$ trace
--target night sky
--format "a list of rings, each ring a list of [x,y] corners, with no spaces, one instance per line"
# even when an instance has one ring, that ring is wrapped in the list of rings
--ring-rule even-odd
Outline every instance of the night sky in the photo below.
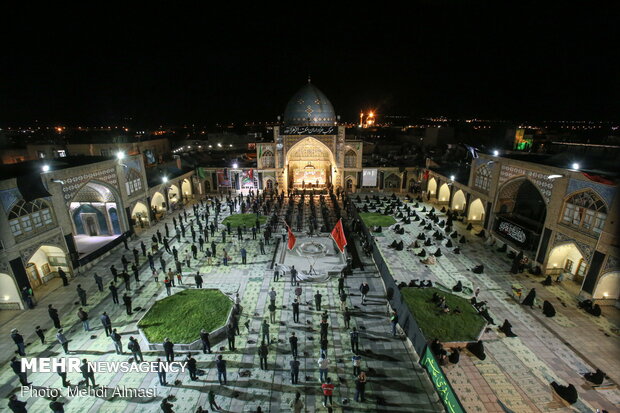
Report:
[[[599,2],[580,3],[581,7],[539,8],[515,1],[515,7],[495,6],[493,2],[420,2],[405,9],[364,6],[364,2],[339,11],[331,2],[293,3],[285,10],[235,4],[231,9],[200,8],[127,10],[121,6],[98,9],[39,10],[36,17],[28,10],[7,10],[4,15],[0,94],[0,125],[26,125],[34,122],[95,125],[121,121],[130,115],[136,124],[204,123],[220,121],[273,121],[282,112],[290,96],[311,76],[314,82],[330,99],[343,120],[355,121],[360,110],[372,108],[390,115],[469,117],[522,120],[572,119],[613,120],[619,119],[618,12],[604,8],[586,9]]]

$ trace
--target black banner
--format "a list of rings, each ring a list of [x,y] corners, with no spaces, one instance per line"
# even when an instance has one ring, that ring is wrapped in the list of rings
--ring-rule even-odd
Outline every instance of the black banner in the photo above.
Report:
[[[285,126],[280,129],[280,134],[283,135],[336,135],[338,132],[338,126]]]
[[[520,226],[515,224],[500,217],[498,217],[496,223],[496,231],[509,240],[518,245],[525,248],[528,244],[528,235],[529,231],[524,229]]]

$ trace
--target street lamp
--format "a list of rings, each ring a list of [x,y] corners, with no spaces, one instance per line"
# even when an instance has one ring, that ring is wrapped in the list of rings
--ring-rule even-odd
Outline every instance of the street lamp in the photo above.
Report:
[[[579,170],[580,166],[580,164],[576,162],[572,164],[572,169],[577,170]]]
[[[123,160],[125,157],[125,153],[122,151],[118,151],[116,155],[118,160]]]
[[[162,182],[165,183],[169,182],[168,181],[168,178],[165,176],[162,177]]]
[[[237,163],[233,163],[233,169],[237,169],[238,168],[238,164]]]
[[[48,164],[44,164],[42,167],[42,171],[44,172],[48,172],[50,170],[50,166]]]
[[[499,156],[499,152],[498,150],[494,150],[493,153],[494,156]]]

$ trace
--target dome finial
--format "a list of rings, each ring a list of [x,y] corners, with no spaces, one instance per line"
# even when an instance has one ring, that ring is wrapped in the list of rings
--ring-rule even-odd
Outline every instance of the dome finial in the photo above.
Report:
[[[308,76],[308,83],[311,83],[311,77],[309,73]]]

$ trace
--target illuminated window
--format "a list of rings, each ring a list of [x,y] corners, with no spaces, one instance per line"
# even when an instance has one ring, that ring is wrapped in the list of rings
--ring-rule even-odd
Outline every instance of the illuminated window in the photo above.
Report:
[[[562,216],[562,223],[568,225],[591,232],[598,234],[601,232],[604,226],[607,214],[607,210],[603,201],[592,191],[584,191],[572,196],[565,202],[564,209]]]
[[[142,189],[142,180],[140,174],[134,169],[132,169],[128,172],[127,177],[126,186],[127,194],[130,195],[138,190]]]
[[[45,230],[54,224],[51,211],[47,203],[41,200],[36,200],[31,202],[27,202],[20,200],[11,210],[8,215],[9,222],[9,226],[13,235],[18,236],[36,231]]]
[[[476,174],[475,181],[474,185],[479,188],[487,191],[490,189],[491,177],[491,172],[486,165],[483,165],[477,169]]]

